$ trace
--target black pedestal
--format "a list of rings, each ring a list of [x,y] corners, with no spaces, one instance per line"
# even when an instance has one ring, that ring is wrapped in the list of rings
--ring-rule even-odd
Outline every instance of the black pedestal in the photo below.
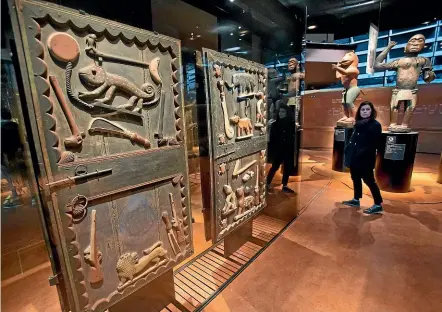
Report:
[[[332,169],[336,171],[344,172],[349,170],[344,164],[344,151],[345,147],[348,143],[353,132],[353,128],[335,127],[334,134],[333,152],[332,165]]]
[[[381,141],[377,156],[375,174],[380,190],[398,193],[404,193],[410,191],[411,180],[418,140],[419,132],[402,133],[382,132]]]

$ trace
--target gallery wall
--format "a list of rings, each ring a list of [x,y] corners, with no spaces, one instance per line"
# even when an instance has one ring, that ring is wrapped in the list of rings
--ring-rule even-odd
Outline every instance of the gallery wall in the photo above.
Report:
[[[341,90],[322,90],[320,91],[307,91],[303,98],[303,143],[302,141],[303,148],[333,148],[333,138],[336,121],[342,117]],[[412,129],[420,132],[417,151],[424,153],[429,153],[440,154],[442,150],[442,84],[419,85],[418,101],[412,121]],[[363,101],[367,100],[373,102],[377,109],[379,114],[377,119],[382,125],[385,131],[389,124],[390,109],[391,87],[383,87],[381,88],[364,88],[361,93],[356,102],[356,107]],[[400,119],[403,115],[403,110],[401,110]]]

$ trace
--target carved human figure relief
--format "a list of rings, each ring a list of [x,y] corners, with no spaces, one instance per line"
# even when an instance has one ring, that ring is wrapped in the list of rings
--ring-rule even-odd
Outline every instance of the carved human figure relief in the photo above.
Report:
[[[222,209],[222,215],[224,218],[238,208],[237,198],[230,185],[224,185],[223,190],[226,197],[224,206]]]

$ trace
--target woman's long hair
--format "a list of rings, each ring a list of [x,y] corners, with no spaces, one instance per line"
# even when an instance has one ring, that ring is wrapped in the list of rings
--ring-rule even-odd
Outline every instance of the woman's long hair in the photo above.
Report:
[[[363,106],[368,105],[371,109],[371,114],[369,118],[372,120],[373,120],[377,118],[377,111],[374,106],[372,102],[368,101],[365,101],[361,103],[358,108],[357,111],[355,118],[356,121],[362,120],[363,119],[360,114],[360,111]]]
[[[281,120],[279,116],[279,111],[280,109],[284,109],[286,112],[285,122],[286,121],[293,121],[294,119],[293,114],[291,109],[287,104],[288,100],[286,99],[281,99],[283,100],[279,100],[279,106],[276,117],[276,121],[277,121]]]

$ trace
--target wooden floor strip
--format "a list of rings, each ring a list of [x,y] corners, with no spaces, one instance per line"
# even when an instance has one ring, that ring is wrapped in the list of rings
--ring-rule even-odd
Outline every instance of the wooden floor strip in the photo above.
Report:
[[[168,305],[167,308],[170,312],[182,312],[181,310],[177,308],[174,304],[172,304],[172,303]]]
[[[232,273],[219,266],[215,266],[213,265],[217,265],[211,261],[210,260],[210,259],[201,258],[197,260],[197,262],[211,270],[221,276],[226,279],[229,279],[232,274]]]
[[[175,286],[177,286],[183,290],[183,291],[189,295],[198,302],[198,305],[204,302],[205,298],[199,294],[180,280],[179,278],[175,278],[174,280],[175,282]],[[187,298],[186,296],[185,298]]]
[[[196,285],[205,291],[209,295],[215,291],[217,287],[212,288],[207,285],[201,281],[199,280],[191,274],[184,270],[179,273],[194,284]]]
[[[216,272],[223,272],[223,273],[228,275],[229,278],[233,275],[234,271],[230,270],[229,269],[214,261],[212,258],[205,255],[206,256],[200,259],[202,260],[210,266],[213,267]]]
[[[200,273],[203,272],[204,272],[203,276],[207,276],[205,274],[212,277],[213,279],[219,281],[217,282],[223,283],[228,279],[224,277],[215,272],[203,265],[196,261],[190,266],[191,269],[196,271]]]
[[[225,272],[232,275],[236,272],[236,268],[233,267],[226,263],[221,260],[218,259],[211,254],[207,254],[205,257],[206,260],[209,260],[220,269],[224,269],[224,273]]]
[[[179,293],[179,291],[177,291],[177,287],[176,286],[175,298],[178,303],[179,303],[186,309],[190,312],[194,311],[198,305],[196,302],[197,301],[194,301],[196,305],[194,305],[187,300],[182,296]]]
[[[211,276],[206,274],[203,272],[198,272],[196,268],[192,267],[188,266],[183,270],[197,279],[202,282],[213,290],[216,290],[223,284]]]
[[[224,257],[224,242],[213,247],[213,249],[195,258],[190,264],[174,273],[175,289],[175,304],[170,304],[160,312],[194,312],[204,301],[208,299],[234,275],[239,270],[251,260],[263,247],[248,241],[232,254],[228,258]],[[276,236],[285,226],[285,222],[266,216],[260,216],[253,221],[252,235],[257,239],[268,242]]]
[[[236,251],[235,253],[230,256],[229,255],[229,259],[238,263],[242,266],[250,260],[250,258],[248,258],[241,254]],[[214,249],[222,256],[224,255],[224,251],[223,246],[221,246],[221,245]]]
[[[212,256],[218,259],[222,263],[227,265],[232,268],[234,272],[240,268],[242,266],[235,263],[230,260],[223,257],[218,254],[213,252],[209,252],[208,255]]]
[[[176,274],[175,277],[175,282],[179,281],[191,289],[194,293],[190,293],[185,289],[184,289],[187,293],[191,294],[194,298],[201,302],[202,302],[210,296],[210,292],[208,293],[189,280],[180,274]]]

